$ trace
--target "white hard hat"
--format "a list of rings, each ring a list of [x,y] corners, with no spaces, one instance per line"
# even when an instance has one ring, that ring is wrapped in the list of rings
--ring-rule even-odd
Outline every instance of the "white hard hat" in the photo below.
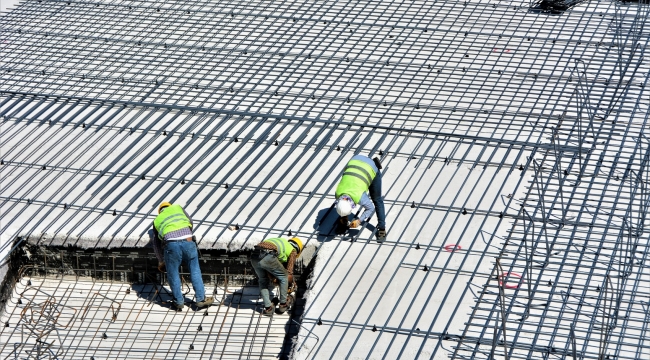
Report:
[[[351,214],[352,212],[352,206],[351,201],[346,198],[342,195],[338,200],[336,206],[336,210],[339,216],[347,216]]]

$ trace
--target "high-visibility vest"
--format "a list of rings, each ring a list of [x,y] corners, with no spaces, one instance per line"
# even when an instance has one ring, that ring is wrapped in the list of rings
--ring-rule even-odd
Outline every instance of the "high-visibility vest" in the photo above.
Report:
[[[337,199],[342,195],[347,195],[357,204],[358,204],[363,193],[367,191],[369,187],[376,175],[375,168],[371,164],[372,160],[364,156],[356,155],[347,164],[341,179],[336,189],[336,193],[335,194]]]
[[[182,207],[179,205],[174,204],[163,209],[163,211],[154,219],[154,226],[161,239],[164,239],[165,235],[171,232],[185,228],[191,228],[191,221],[185,214]]]
[[[278,251],[278,260],[283,263],[286,263],[291,253],[295,248],[291,245],[287,239],[283,238],[270,238],[263,241],[264,242],[271,243],[275,245]]]

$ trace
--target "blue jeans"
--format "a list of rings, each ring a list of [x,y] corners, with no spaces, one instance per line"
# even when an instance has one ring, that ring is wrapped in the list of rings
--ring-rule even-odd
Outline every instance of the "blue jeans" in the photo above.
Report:
[[[370,197],[373,202],[377,216],[378,220],[378,228],[382,229],[386,228],[385,210],[384,205],[381,188],[382,182],[381,177],[381,173],[378,169],[376,175],[369,187],[369,193]]]
[[[251,263],[257,275],[259,284],[260,291],[264,304],[264,306],[268,308],[272,304],[269,296],[270,292],[273,288],[273,285],[267,276],[267,272],[274,276],[280,284],[280,292],[279,299],[280,303],[286,303],[288,288],[288,273],[282,264],[275,255],[262,251],[258,254],[255,250],[251,258]]]
[[[205,291],[198,259],[197,245],[192,241],[173,241],[165,244],[164,253],[164,257],[166,265],[167,279],[171,288],[175,304],[181,305],[184,304],[184,297],[181,288],[181,281],[179,271],[182,261],[189,268],[192,285],[195,292],[195,301],[198,302],[205,300]]]

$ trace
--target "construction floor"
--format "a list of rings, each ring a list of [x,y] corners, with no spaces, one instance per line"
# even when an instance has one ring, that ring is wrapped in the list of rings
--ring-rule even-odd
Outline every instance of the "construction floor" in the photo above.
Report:
[[[94,1],[28,0],[1,16],[0,27],[0,253],[4,259],[28,246],[83,249],[148,248],[157,205],[166,200],[183,205],[193,219],[199,248],[245,251],[269,236],[299,236],[307,246],[300,262],[316,259],[304,295],[298,335],[289,353],[279,353],[288,320],[258,318],[255,288],[208,313],[174,313],[137,295],[143,291],[120,284],[30,279],[23,275],[3,320],[2,354],[33,354],[44,333],[57,352],[72,358],[193,357],[289,357],[295,359],[599,359],[650,359],[650,250],[648,246],[650,198],[650,66],[648,59],[650,6],[647,1],[573,0],[567,10],[549,11],[540,2],[516,0],[263,1],[99,0]],[[358,153],[380,159],[388,239],[380,244],[375,237],[376,217],[342,237],[332,234],[334,193],[347,161]],[[46,318],[38,327],[21,317],[22,305]],[[116,303],[122,306],[112,321]],[[91,314],[101,321],[85,321]]]
[[[192,305],[179,312],[171,310],[166,301],[170,299],[168,287],[92,281],[88,278],[65,277],[60,279],[24,276],[17,284],[2,320],[4,325],[0,331],[0,356],[4,359],[106,359],[124,358],[159,359],[278,359],[281,353],[289,320],[289,315],[260,316],[261,304],[258,287],[233,288],[224,294],[223,289],[217,289],[217,299],[224,302],[205,309],[197,309]],[[187,304],[192,298],[193,292],[185,285]],[[208,294],[214,290],[207,287]]]

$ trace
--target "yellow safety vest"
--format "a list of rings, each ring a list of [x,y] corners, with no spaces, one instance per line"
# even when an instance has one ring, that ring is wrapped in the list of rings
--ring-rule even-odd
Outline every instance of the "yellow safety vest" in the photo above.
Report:
[[[369,187],[376,175],[374,168],[368,163],[362,160],[358,160],[359,156],[354,156],[347,164],[341,180],[338,185],[335,194],[337,199],[342,195],[348,195],[354,202],[358,204],[363,193],[367,191]]]
[[[179,205],[174,204],[163,209],[163,211],[154,219],[154,226],[158,234],[160,239],[164,239],[165,235],[171,232],[185,228],[191,228],[191,221],[185,214],[182,207]]]
[[[283,263],[286,263],[292,251],[294,251],[294,247],[289,243],[287,239],[283,238],[270,238],[263,241],[264,242],[271,243],[275,245],[278,251],[278,260]]]

